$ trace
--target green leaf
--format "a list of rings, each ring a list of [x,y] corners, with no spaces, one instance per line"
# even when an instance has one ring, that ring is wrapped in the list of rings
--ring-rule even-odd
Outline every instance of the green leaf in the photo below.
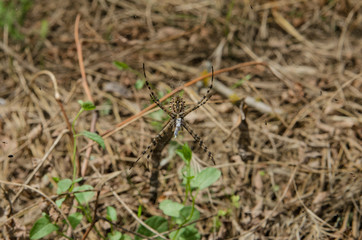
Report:
[[[56,231],[60,228],[58,226],[50,222],[49,216],[45,215],[44,216],[38,219],[35,223],[30,231],[30,239],[39,239],[44,237],[48,235],[54,231]]]
[[[77,183],[83,180],[83,179],[84,178],[80,177],[76,179],[75,178],[74,183]]]
[[[123,240],[124,238],[122,237],[122,233],[121,233],[117,231],[116,231],[112,233],[108,233],[107,235],[107,239],[110,240]]]
[[[68,191],[72,184],[72,180],[68,179],[63,179],[58,182],[57,194],[59,194],[57,195],[64,193]]]
[[[221,175],[221,171],[215,168],[206,168],[196,175],[196,177],[191,180],[191,186],[194,188],[199,188],[200,190],[204,189],[208,187],[218,180]]]
[[[175,238],[177,231],[172,232],[169,237],[171,238],[169,239],[186,240],[197,240],[201,239],[201,236],[197,229],[193,226],[188,226],[186,227],[181,229],[178,234],[177,238]]]
[[[232,89],[236,88],[240,86],[245,82],[250,80],[252,76],[249,74],[247,75],[238,81],[238,82],[231,86]]]
[[[122,240],[132,240],[131,236],[130,236],[126,234],[124,234],[121,239]]]
[[[91,200],[94,195],[93,187],[89,185],[84,185],[75,187],[74,188],[72,192],[84,191],[89,190],[93,190],[91,191],[79,193],[76,193],[74,194],[77,200],[80,204],[85,204]]]
[[[131,236],[127,235],[128,234],[123,234],[122,238],[120,239],[123,240],[132,240]]]
[[[142,89],[145,83],[145,81],[141,79],[137,79],[135,84],[135,88],[138,90]]]
[[[92,102],[88,101],[84,102],[81,100],[78,101],[78,102],[81,106],[82,109],[86,111],[94,110],[96,108],[94,104]]]
[[[64,201],[65,200],[66,200],[65,196],[64,198],[61,198],[55,201],[56,205],[60,208],[62,204]]]
[[[142,205],[139,205],[138,210],[137,216],[140,217],[142,214]]]
[[[42,39],[46,38],[46,35],[47,37],[49,27],[47,26],[49,25],[47,20],[42,20],[41,23],[40,34],[41,38],[44,38]]]
[[[228,211],[224,210],[219,210],[218,212],[218,216],[222,216],[222,217],[227,215],[228,213]]]
[[[278,185],[274,185],[273,184],[272,189],[274,192],[278,192],[280,190],[280,186]]]
[[[192,152],[189,146],[187,145],[189,144],[184,144],[181,149],[177,149],[176,152],[182,159],[182,160],[186,162],[186,163],[191,161],[192,153]]]
[[[126,64],[127,63],[116,61],[114,61],[113,64],[120,70],[126,70],[131,68]]]
[[[198,210],[194,209],[193,213],[192,212],[192,207],[193,206],[184,206],[180,211],[180,216],[176,219],[176,223],[179,224],[183,224],[187,219],[187,222],[191,222],[199,219],[200,217],[200,212]],[[192,213],[191,218],[190,219],[191,212]]]
[[[164,213],[166,215],[173,217],[179,217],[180,213],[180,210],[185,206],[179,203],[175,202],[174,202],[170,200],[165,200],[160,203],[159,207]]]
[[[240,202],[239,204],[240,198],[240,196],[238,195],[233,195],[231,196],[232,204],[235,208],[239,208],[240,206]]]
[[[58,177],[52,177],[52,178],[57,184],[60,180],[60,178]]]
[[[155,230],[160,233],[160,232],[164,232],[168,230],[168,223],[166,219],[162,217],[158,216],[153,216],[148,219],[145,222],[147,225]],[[142,225],[138,228],[137,232],[145,236],[150,237],[156,235]],[[136,235],[135,240],[140,240],[141,238],[137,236]],[[155,239],[162,239],[159,237]]]
[[[117,221],[117,214],[116,209],[110,206],[108,206],[107,209],[107,216],[106,218],[111,221]]]
[[[104,150],[105,148],[105,146],[104,141],[102,137],[96,133],[87,131],[84,131],[80,133],[77,135],[82,135],[94,141],[100,145]]]
[[[76,227],[81,221],[83,217],[83,215],[81,213],[77,212],[74,213],[68,216],[68,219],[71,225],[72,229],[75,229]]]

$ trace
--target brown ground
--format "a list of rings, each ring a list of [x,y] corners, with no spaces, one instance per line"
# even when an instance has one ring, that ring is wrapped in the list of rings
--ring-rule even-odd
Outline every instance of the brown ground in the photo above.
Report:
[[[208,104],[191,114],[187,119],[215,156],[216,165],[222,172],[222,178],[197,198],[196,204],[202,218],[217,215],[219,210],[230,211],[220,219],[221,225],[216,227],[213,218],[202,219],[196,226],[204,239],[362,239],[362,92],[362,3],[358,0],[225,1],[221,0],[189,1],[127,1],[105,0],[55,1],[35,0],[25,17],[25,21],[16,27],[23,36],[23,40],[15,40],[7,28],[1,27],[0,78],[0,136],[1,140],[0,171],[1,187],[0,238],[15,239],[15,236],[28,238],[31,227],[42,214],[38,204],[49,206],[49,202],[37,192],[27,189],[22,191],[9,212],[9,203],[21,189],[13,183],[26,183],[50,197],[56,194],[53,177],[71,178],[72,141],[66,134],[56,143],[57,138],[67,126],[54,96],[54,87],[46,74],[30,80],[39,70],[49,70],[56,78],[67,117],[73,120],[79,109],[78,100],[86,101],[92,98],[97,106],[96,130],[101,134],[109,130],[117,130],[106,138],[106,151],[94,146],[90,155],[84,148],[88,143],[81,137],[79,141],[79,157],[85,172],[86,183],[96,187],[104,183],[96,212],[103,217],[107,206],[114,206],[118,211],[121,226],[134,232],[139,224],[125,209],[126,205],[136,213],[139,205],[143,205],[142,220],[152,215],[164,216],[156,204],[152,204],[148,199],[150,173],[144,167],[144,159],[137,163],[127,181],[125,171],[159,131],[154,116],[147,114],[128,125],[129,119],[150,104],[149,92],[146,87],[136,90],[135,85],[144,62],[149,79],[157,93],[165,94],[199,76],[211,63],[216,71],[242,63],[248,64],[215,76],[216,81],[224,86],[214,86],[214,94]],[[175,155],[170,162],[161,168],[158,203],[165,198],[181,202],[184,192],[177,175],[184,162]],[[242,158],[239,139],[240,101],[230,102],[241,97],[247,98],[250,145],[246,150],[247,158]],[[89,93],[82,82],[74,30],[77,14],[80,14],[79,37]],[[188,103],[195,103],[205,92],[205,88],[198,84],[187,87],[183,95]],[[92,125],[92,112],[84,112],[76,124],[77,131],[90,130]],[[80,239],[90,224],[84,221],[76,229],[75,238]],[[212,165],[203,152],[196,148],[193,155],[203,160],[201,166]],[[184,131],[177,140],[180,144],[193,142],[191,136]],[[112,61],[122,61],[136,71],[117,69]],[[110,225],[100,220],[96,225],[105,236]],[[47,21],[49,30],[44,38],[40,34],[43,19]],[[253,102],[271,106],[271,111],[256,107]],[[232,204],[231,198],[235,195],[241,197],[237,204]],[[111,193],[111,188],[115,189],[124,205]],[[87,238],[98,239],[96,232],[92,230]],[[46,161],[37,169],[38,165],[46,155]],[[165,158],[173,152],[164,151]],[[89,205],[94,209],[94,201]]]

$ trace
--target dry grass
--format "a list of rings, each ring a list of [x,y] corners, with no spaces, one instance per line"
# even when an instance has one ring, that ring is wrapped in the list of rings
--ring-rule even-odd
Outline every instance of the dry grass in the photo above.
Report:
[[[113,131],[105,137],[106,151],[94,147],[79,153],[86,183],[96,187],[104,183],[98,202],[98,213],[104,217],[105,206],[116,206],[124,227],[134,232],[138,223],[124,207],[136,213],[139,203],[144,207],[142,220],[151,215],[162,215],[161,211],[147,199],[149,175],[141,163],[135,167],[127,182],[126,171],[157,131],[151,124],[152,119],[146,114],[136,122],[128,120],[150,104],[148,89],[135,90],[134,85],[138,77],[134,72],[118,70],[111,62],[121,60],[140,73],[144,62],[147,67],[149,80],[157,90],[166,93],[201,75],[208,63],[213,65],[215,70],[226,68],[242,63],[253,62],[245,67],[239,67],[216,76],[216,92],[207,105],[189,116],[189,121],[214,154],[217,166],[222,172],[222,178],[206,192],[200,194],[196,202],[202,217],[214,216],[220,210],[229,210],[229,214],[221,218],[221,225],[216,229],[211,218],[198,222],[197,226],[204,239],[362,239],[362,92],[362,4],[359,0],[227,1],[220,0],[190,1],[127,1],[105,0],[81,1],[47,1],[35,0],[21,29],[25,37],[22,41],[12,40],[5,28],[1,29],[0,76],[0,135],[1,139],[0,170],[1,181],[0,238],[9,239],[28,236],[30,228],[42,212],[38,206],[50,203],[38,193],[26,188],[20,194],[9,212],[9,200],[13,200],[20,188],[9,183],[24,183],[39,190],[44,196],[55,196],[53,177],[70,178],[72,174],[71,162],[72,142],[62,131],[68,128],[54,95],[54,87],[48,76],[42,75],[31,81],[32,77],[40,70],[49,70],[56,78],[66,114],[72,120],[79,109],[78,100],[93,100],[97,106],[98,118],[89,113],[82,115],[76,126],[77,131],[94,129],[100,133]],[[240,115],[239,107],[230,103],[234,96],[271,107],[269,112],[249,104],[247,118],[251,140],[246,161],[239,156],[238,141],[240,133],[235,127]],[[163,168],[160,175],[159,201],[168,198],[179,202],[183,194],[177,174],[183,163],[177,156]],[[81,16],[79,23],[79,39],[82,47],[85,75],[89,85],[88,94],[82,84],[74,32],[77,13]],[[194,103],[204,93],[194,85],[185,89],[184,97]],[[39,31],[43,19],[48,21],[49,31],[46,39],[40,38]],[[191,137],[184,131],[178,143],[191,142]],[[97,226],[104,233],[110,227],[100,221]],[[239,206],[232,205],[232,195],[240,196]],[[231,88],[248,75],[250,79],[235,88]],[[196,157],[208,159],[201,151],[193,151]],[[112,188],[120,196],[121,204],[111,192]],[[97,235],[91,232],[88,239],[97,239]],[[85,150],[86,141],[80,141],[80,146]],[[80,239],[85,230],[75,233]],[[84,229],[90,226],[84,221]]]

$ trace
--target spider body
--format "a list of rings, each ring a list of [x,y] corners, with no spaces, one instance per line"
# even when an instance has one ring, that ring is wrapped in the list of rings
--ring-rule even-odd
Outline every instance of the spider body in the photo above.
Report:
[[[174,137],[175,139],[178,135],[178,134],[182,127],[183,118],[185,117],[185,113],[184,113],[186,105],[185,101],[179,96],[175,96],[177,97],[173,97],[170,102],[170,109],[169,116],[171,116],[171,118],[175,119],[175,121],[174,128],[175,126],[174,133]]]
[[[163,106],[158,98],[151,88],[147,80],[144,65],[143,66],[145,81],[146,85],[150,92],[150,97],[157,105],[159,107],[170,116],[171,119],[168,121],[158,135],[154,138],[152,140],[151,144],[144,150],[135,163],[145,154],[148,152],[147,159],[152,155],[154,148],[162,137],[166,131],[173,131],[174,138],[176,138],[181,129],[184,128],[188,131],[195,141],[204,151],[204,152],[208,152],[208,156],[212,161],[215,165],[215,162],[213,156],[199,136],[194,132],[184,118],[191,112],[197,109],[203,105],[208,101],[211,96],[210,92],[212,88],[213,84],[213,67],[212,70],[212,76],[211,83],[206,93],[195,106],[188,109],[186,109],[186,104],[181,96],[176,96],[171,99],[170,104],[170,108],[168,109]]]
[[[182,126],[182,118],[177,118],[176,121],[174,133],[174,137],[175,139],[178,135],[178,131],[179,132]]]

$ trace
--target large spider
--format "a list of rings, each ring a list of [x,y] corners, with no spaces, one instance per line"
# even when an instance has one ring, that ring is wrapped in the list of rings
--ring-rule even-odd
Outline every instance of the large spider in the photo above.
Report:
[[[148,160],[154,149],[150,147],[155,147],[160,139],[161,139],[164,133],[171,130],[175,138],[178,136],[179,131],[183,128],[185,128],[204,151],[204,152],[208,152],[208,156],[212,161],[215,166],[215,162],[212,154],[205,145],[201,138],[194,132],[184,118],[191,112],[197,109],[206,103],[210,98],[212,94],[210,94],[213,84],[213,78],[214,72],[212,67],[212,76],[211,83],[206,93],[194,107],[185,110],[186,105],[185,101],[179,96],[173,97],[170,102],[170,109],[165,108],[157,97],[151,88],[146,76],[145,70],[145,66],[143,65],[144,76],[146,81],[147,88],[149,89],[151,98],[157,105],[159,107],[170,116],[170,118],[158,135],[154,138],[152,140],[151,144],[144,150],[136,161],[132,166],[148,152],[147,159]]]

